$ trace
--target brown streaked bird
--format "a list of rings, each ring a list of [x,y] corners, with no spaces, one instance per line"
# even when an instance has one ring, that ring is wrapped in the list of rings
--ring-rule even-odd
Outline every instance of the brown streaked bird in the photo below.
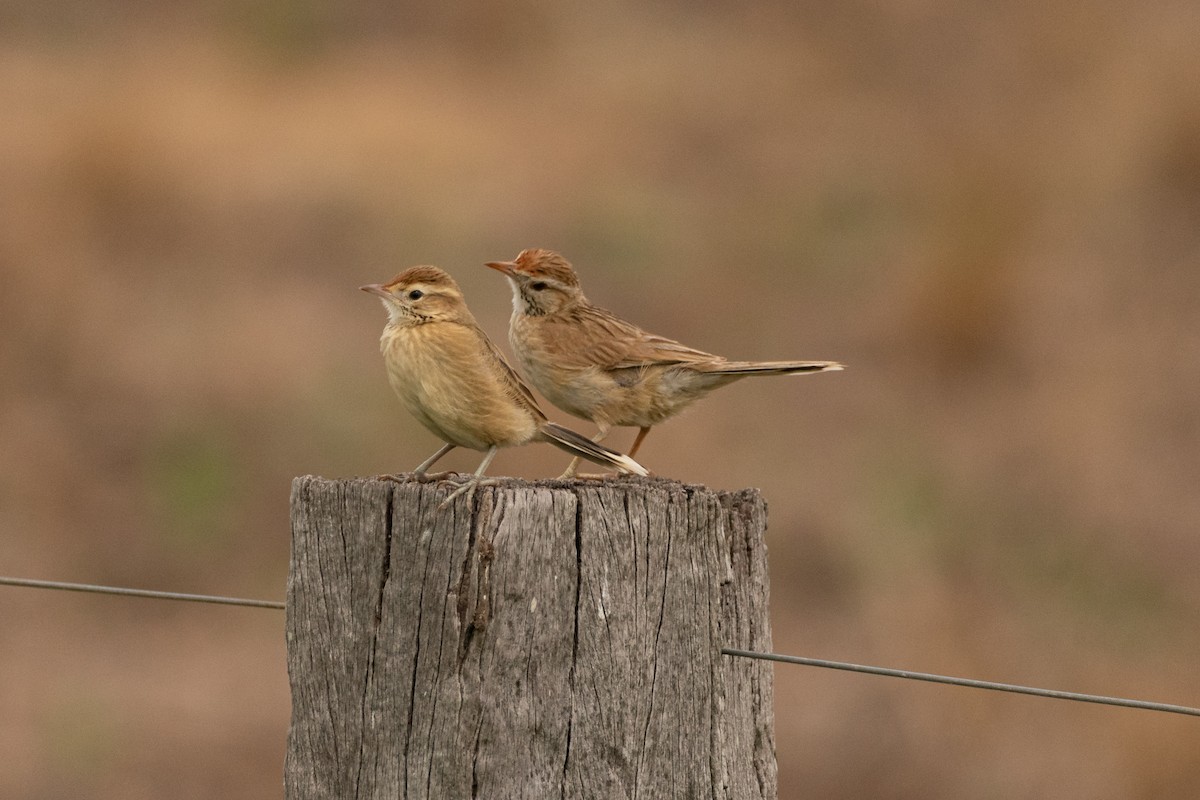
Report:
[[[628,455],[634,456],[650,429],[715,389],[749,376],[805,373],[841,370],[843,365],[830,361],[732,361],[647,332],[590,303],[583,293],[573,267],[562,255],[546,249],[525,249],[511,262],[488,262],[486,266],[504,273],[512,286],[514,308],[510,328],[510,343],[527,380],[555,405],[573,415],[595,422],[600,430],[594,441],[601,441],[614,426],[634,426],[640,429]],[[579,459],[573,460],[563,477],[573,475]]]
[[[529,392],[473,318],[456,283],[445,271],[433,266],[416,266],[403,271],[387,284],[371,284],[359,288],[381,297],[389,318],[380,341],[391,386],[410,413],[447,444],[415,469],[415,478],[422,479],[433,464],[456,446],[485,452],[484,459],[472,478],[443,502],[477,486],[498,449],[536,441],[548,442],[576,456],[628,473],[646,476],[648,472],[631,458],[604,447],[571,430],[548,421]]]

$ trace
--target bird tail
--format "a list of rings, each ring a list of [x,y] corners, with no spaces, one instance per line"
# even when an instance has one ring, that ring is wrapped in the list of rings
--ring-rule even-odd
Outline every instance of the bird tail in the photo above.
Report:
[[[649,471],[628,456],[603,446],[567,428],[552,422],[544,422],[539,429],[546,441],[573,455],[600,465],[616,469],[622,472],[643,476],[649,475]]]
[[[732,362],[726,361],[714,364],[704,370],[705,372],[733,376],[767,375],[776,374],[797,374],[830,371],[839,371],[844,369],[844,365],[837,362],[827,361],[802,361]]]

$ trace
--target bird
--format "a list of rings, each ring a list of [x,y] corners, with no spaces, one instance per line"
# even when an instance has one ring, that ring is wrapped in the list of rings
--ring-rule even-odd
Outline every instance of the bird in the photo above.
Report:
[[[525,379],[554,405],[575,416],[594,422],[600,430],[593,440],[601,442],[615,425],[640,428],[628,455],[635,456],[651,428],[673,416],[714,389],[751,376],[837,371],[845,367],[836,361],[732,361],[650,333],[593,304],[584,295],[575,269],[560,253],[534,248],[521,251],[514,261],[486,262],[486,266],[504,274],[511,285],[514,303],[508,339]],[[562,477],[573,476],[579,464],[575,458]]]
[[[625,473],[646,476],[648,471],[631,458],[589,440],[585,436],[548,420],[527,388],[474,319],[455,280],[442,269],[427,264],[406,269],[386,284],[367,284],[359,289],[380,297],[389,317],[379,343],[391,387],[411,414],[446,444],[413,471],[416,480],[432,479],[427,470],[456,446],[486,453],[474,475],[442,503],[442,508],[464,491],[474,492],[499,448],[518,446],[533,442],[548,442],[574,455]]]

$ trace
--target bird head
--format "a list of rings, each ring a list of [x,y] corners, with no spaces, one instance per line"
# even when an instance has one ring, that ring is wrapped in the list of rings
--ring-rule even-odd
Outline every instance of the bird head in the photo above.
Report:
[[[389,323],[396,325],[412,325],[435,321],[459,321],[470,318],[461,290],[452,277],[437,266],[414,266],[403,271],[386,284],[370,284],[359,287],[362,291],[374,294],[380,297],[389,316]]]
[[[570,263],[558,253],[543,249],[527,249],[522,251],[515,260],[506,262],[487,262],[486,266],[502,273],[508,278],[513,289],[515,312],[534,316],[553,314],[584,300],[577,276]]]

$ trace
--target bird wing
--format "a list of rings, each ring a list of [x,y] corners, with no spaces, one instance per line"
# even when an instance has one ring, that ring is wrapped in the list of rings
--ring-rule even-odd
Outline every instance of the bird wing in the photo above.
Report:
[[[500,351],[486,334],[476,326],[476,330],[483,349],[484,356],[495,364],[497,368],[497,373],[513,398],[526,407],[540,420],[546,419],[531,391],[509,364]]]
[[[614,370],[678,364],[698,364],[721,360],[716,356],[684,345],[676,341],[647,332],[603,309],[592,306],[580,306],[567,323],[573,331],[575,347],[565,348],[560,354],[570,365],[579,367],[594,366]]]

